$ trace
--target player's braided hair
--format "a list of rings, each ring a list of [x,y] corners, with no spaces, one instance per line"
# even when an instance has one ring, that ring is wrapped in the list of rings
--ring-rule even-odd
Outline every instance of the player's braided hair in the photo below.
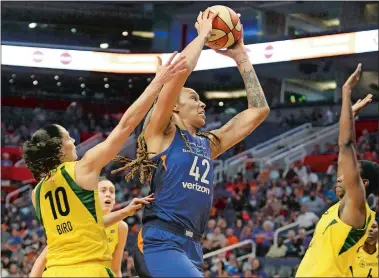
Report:
[[[128,181],[134,178],[138,172],[140,176],[139,180],[143,185],[147,179],[150,180],[152,176],[152,168],[157,168],[156,164],[150,159],[147,157],[151,154],[156,154],[152,152],[148,152],[146,142],[144,138],[144,132],[148,122],[149,122],[154,106],[152,107],[146,118],[143,129],[137,140],[137,154],[134,160],[120,156],[116,156],[114,160],[116,162],[124,163],[125,165],[123,167],[113,170],[112,173],[113,174],[129,169],[131,170],[125,175],[125,180]],[[211,132],[197,132],[196,135],[207,139],[216,146],[219,146],[220,141],[218,137]],[[178,126],[175,127],[179,129],[181,137],[185,143],[186,147],[191,151],[193,151],[186,137]],[[216,142],[211,139],[210,134],[215,138]]]

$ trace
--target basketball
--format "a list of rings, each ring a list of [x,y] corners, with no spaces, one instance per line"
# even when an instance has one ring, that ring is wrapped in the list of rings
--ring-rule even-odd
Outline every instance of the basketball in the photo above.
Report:
[[[211,36],[205,45],[214,49],[230,48],[232,45],[240,39],[241,36],[242,26],[237,13],[228,7],[221,5],[210,6],[209,8],[212,13],[218,12],[218,16],[214,19],[212,27],[213,27],[212,31]]]

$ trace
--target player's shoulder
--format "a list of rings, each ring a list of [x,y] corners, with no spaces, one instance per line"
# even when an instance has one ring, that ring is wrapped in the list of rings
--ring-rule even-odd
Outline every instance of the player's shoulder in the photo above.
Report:
[[[121,232],[127,232],[128,230],[128,224],[124,221],[119,221],[118,224],[118,231]]]

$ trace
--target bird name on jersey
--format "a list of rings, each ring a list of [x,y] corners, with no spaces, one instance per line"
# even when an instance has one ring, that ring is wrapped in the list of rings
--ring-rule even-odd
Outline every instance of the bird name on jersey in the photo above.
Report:
[[[70,221],[69,221],[56,225],[56,226],[58,234],[61,235],[72,231],[73,229],[72,225]]]

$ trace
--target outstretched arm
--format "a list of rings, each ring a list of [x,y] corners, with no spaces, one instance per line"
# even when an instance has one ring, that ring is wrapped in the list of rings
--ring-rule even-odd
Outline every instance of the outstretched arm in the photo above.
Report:
[[[361,64],[359,64],[357,68],[344,85],[342,89],[342,102],[340,119],[339,140],[339,156],[338,167],[343,175],[343,182],[346,188],[345,203],[342,210],[340,213],[341,220],[354,228],[363,228],[365,222],[366,208],[365,206],[366,202],[364,185],[360,175],[360,171],[355,149],[355,135],[354,120],[351,99],[352,89],[358,84],[361,72]]]
[[[123,255],[124,249],[126,244],[128,233],[128,225],[123,221],[121,221],[118,226],[118,242],[112,257],[112,270],[114,273],[116,278],[117,277],[122,277],[121,266]]]
[[[168,83],[164,85],[156,103],[145,132],[146,137],[154,136],[163,134],[164,131],[169,123],[172,112],[182,89],[188,77],[196,66],[202,50],[211,33],[213,20],[218,14],[210,14],[209,9],[203,13],[201,11],[195,25],[198,32],[198,36],[185,48],[181,54],[181,57],[185,56],[188,62],[187,67],[187,72],[179,75]]]
[[[35,261],[31,271],[29,275],[29,277],[42,277],[46,264],[47,260],[46,261],[47,249],[48,247],[46,246],[38,257],[36,261]]]
[[[139,98],[132,104],[122,117],[119,123],[110,134],[105,141],[97,145],[88,151],[85,155],[77,164],[75,170],[81,176],[86,176],[87,174],[94,173],[98,174],[104,166],[110,162],[118,153],[130,135],[149,110],[164,84],[168,82],[177,75],[183,74],[185,72],[186,58],[182,57],[172,64],[171,63],[177,53],[175,52],[165,66],[162,67],[160,57],[156,76]],[[92,190],[97,187],[97,183],[88,182],[88,184],[79,184],[85,189]]]
[[[154,194],[149,195],[143,198],[134,198],[128,205],[128,206],[122,209],[104,215],[103,218],[104,227],[106,228],[122,220],[127,217],[132,216],[139,210],[145,206],[146,204],[150,204],[150,202],[154,200]]]
[[[234,49],[220,51],[216,51],[219,53],[229,57],[235,60],[244,82],[247,94],[248,108],[237,115],[221,128],[211,132],[220,139],[220,144],[217,146],[212,144],[212,159],[214,159],[221,154],[242,140],[260,125],[268,115],[270,110],[268,105],[262,88],[257,77],[243,43],[243,38]]]

